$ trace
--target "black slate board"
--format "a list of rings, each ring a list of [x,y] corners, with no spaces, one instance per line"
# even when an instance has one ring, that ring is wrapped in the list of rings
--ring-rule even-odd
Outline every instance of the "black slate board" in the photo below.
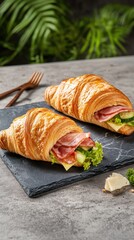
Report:
[[[74,120],[84,129],[85,133],[90,131],[93,139],[101,142],[103,146],[104,152],[104,158],[101,164],[96,167],[91,167],[88,171],[84,171],[80,168],[72,167],[67,173],[62,166],[58,165],[44,162],[40,161],[32,161],[21,156],[16,154],[10,153],[6,151],[0,150],[0,155],[3,161],[21,185],[29,197],[37,197],[51,190],[85,179],[107,171],[113,170],[120,167],[130,164],[134,163],[134,134],[130,136],[123,136],[109,131],[94,125],[81,122]],[[37,102],[39,103],[27,104],[29,105],[18,106],[0,110],[0,130],[7,128],[11,125],[10,124],[14,118],[23,114],[29,109],[36,107],[46,107],[54,110],[43,102]]]

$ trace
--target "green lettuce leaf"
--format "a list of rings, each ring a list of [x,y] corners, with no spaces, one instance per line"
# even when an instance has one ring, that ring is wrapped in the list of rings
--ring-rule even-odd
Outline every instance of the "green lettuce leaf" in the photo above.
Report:
[[[88,150],[85,150],[81,147],[79,147],[75,150],[79,151],[86,156],[86,158],[83,164],[84,170],[88,170],[91,164],[94,166],[96,166],[102,161],[103,157],[103,151],[101,143],[100,143],[96,141],[95,143],[95,147],[92,148]]]
[[[52,164],[57,163],[57,159],[56,158],[52,152],[50,152],[50,156],[52,163],[51,161]]]
[[[116,115],[113,119],[116,124],[121,124],[122,122],[121,117],[120,119],[120,115]]]
[[[108,122],[112,122],[119,125],[124,124],[124,123],[130,126],[134,126],[134,122],[133,117],[131,120],[127,119],[121,119],[120,115],[118,114],[114,116],[114,117],[109,120],[108,121]]]
[[[130,184],[134,186],[134,168],[130,168],[127,170],[127,174],[126,175],[130,183]]]

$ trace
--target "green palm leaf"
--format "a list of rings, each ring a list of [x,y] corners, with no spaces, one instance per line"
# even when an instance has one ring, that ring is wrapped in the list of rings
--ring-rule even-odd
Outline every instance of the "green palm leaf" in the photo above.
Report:
[[[61,26],[61,22],[60,21],[64,19],[66,21],[65,15],[66,13],[66,8],[62,7],[63,5],[62,1],[52,0],[31,0],[15,0],[17,1],[11,0],[5,0],[1,5],[1,11],[0,20],[6,16],[9,19],[9,23],[7,29],[7,33],[8,33],[7,37],[8,41],[12,39],[15,36],[19,36],[19,39],[18,44],[15,51],[11,57],[10,56],[10,60],[21,51],[28,44],[32,45],[31,46],[30,48],[32,52],[32,56],[34,53],[34,48],[36,52],[37,46],[41,41],[41,49],[44,49],[49,36],[52,32],[56,32],[60,31]],[[40,46],[38,46],[38,49],[40,49]]]
[[[97,9],[93,14],[88,17],[85,17],[80,20],[71,21],[70,14],[64,0],[3,0],[0,6],[0,45],[2,49],[2,53],[0,59],[0,64],[3,65],[8,63],[19,56],[23,55],[25,57],[31,62],[36,62],[38,63],[46,61],[69,60],[88,58],[108,57],[120,55],[120,53],[126,53],[125,44],[126,37],[132,32],[134,25],[134,7],[118,4],[109,4],[100,9]]]
[[[105,6],[98,11],[95,11],[93,16],[88,18],[83,19],[82,24],[84,37],[83,42],[81,49],[81,54],[85,53],[85,57],[88,58],[101,57],[116,56],[120,54],[120,52],[126,53],[126,50],[123,44],[124,44],[126,36],[131,32],[134,25],[134,7],[118,4],[110,4]]]

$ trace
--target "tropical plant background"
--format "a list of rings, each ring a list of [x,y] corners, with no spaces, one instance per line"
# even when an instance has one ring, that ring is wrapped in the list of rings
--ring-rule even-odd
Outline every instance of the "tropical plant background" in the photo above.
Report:
[[[2,0],[0,4],[0,65],[35,63],[40,63],[56,61],[63,61],[81,59],[86,59],[127,55],[128,36],[132,36],[134,29],[134,6],[124,4],[116,3],[107,4],[98,8],[93,9],[91,13],[89,5],[89,12],[87,11],[86,15],[80,17],[80,15],[73,17],[74,13],[72,6],[67,3],[69,1],[59,0]]]

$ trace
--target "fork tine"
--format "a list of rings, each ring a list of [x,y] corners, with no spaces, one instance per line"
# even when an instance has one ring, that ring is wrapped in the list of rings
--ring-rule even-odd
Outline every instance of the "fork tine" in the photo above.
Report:
[[[44,74],[42,73],[40,73],[37,83],[38,84],[39,84]]]
[[[34,72],[30,78],[29,81],[30,82],[36,77],[37,73],[38,72]]]
[[[43,76],[43,73],[37,72],[35,72],[35,73],[31,79],[31,81],[30,82],[35,85],[38,85],[41,80]]]
[[[34,75],[34,77],[31,82],[33,83],[31,84],[38,85],[39,84],[43,76],[43,73],[37,73],[35,77]]]
[[[34,82],[38,76],[38,72],[34,72],[32,76],[33,77],[31,77],[29,82],[31,83],[35,83]]]
[[[43,75],[40,73],[36,76],[36,79],[34,79],[34,85],[38,85],[41,80]]]

